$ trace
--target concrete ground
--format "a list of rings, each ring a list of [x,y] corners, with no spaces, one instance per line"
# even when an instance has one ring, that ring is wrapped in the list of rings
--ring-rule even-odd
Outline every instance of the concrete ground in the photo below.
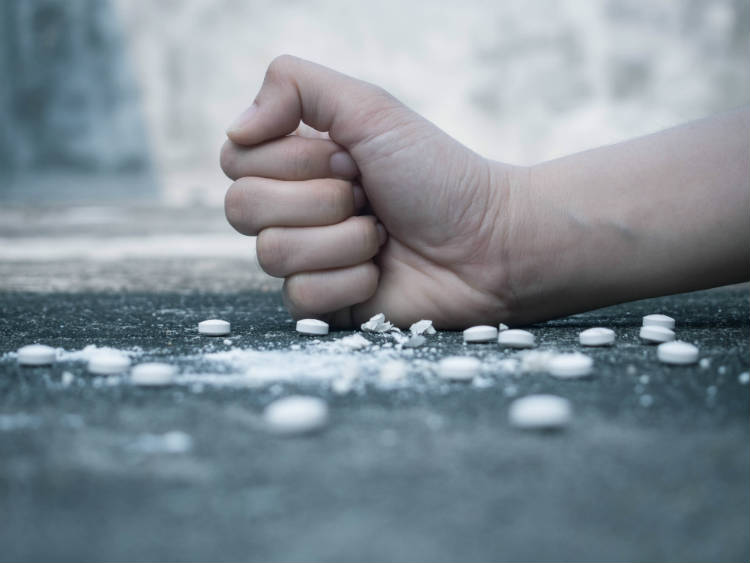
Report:
[[[625,304],[534,326],[540,349],[579,350],[577,335],[583,327],[606,326],[617,330],[618,340],[613,348],[586,350],[596,361],[592,378],[560,381],[545,374],[501,369],[502,360],[521,357],[494,344],[465,347],[459,333],[439,333],[424,347],[409,352],[389,346],[385,337],[367,336],[375,343],[371,348],[331,354],[328,342],[350,333],[336,333],[312,342],[297,335],[281,306],[276,284],[256,273],[251,259],[136,257],[105,261],[72,255],[61,261],[40,256],[36,236],[45,236],[52,253],[77,236],[106,247],[118,234],[94,226],[77,233],[40,230],[48,219],[29,216],[5,223],[4,242],[17,240],[22,252],[0,254],[0,510],[0,560],[277,560],[286,561],[689,560],[734,561],[750,559],[750,492],[749,387],[737,377],[748,370],[750,315],[746,285]],[[87,374],[81,350],[92,344],[129,350],[137,362],[155,359],[177,363],[181,374],[176,385],[158,389],[136,388],[120,378],[97,378]],[[324,397],[331,410],[331,423],[319,434],[289,438],[274,437],[263,425],[261,411],[272,399],[295,392]],[[506,413],[513,398],[542,391],[570,398],[574,408],[573,424],[559,433],[522,432],[509,426]],[[669,367],[657,362],[655,349],[636,338],[642,314],[663,312],[677,318],[679,338],[697,344],[709,366]],[[481,357],[486,368],[479,384],[444,383],[434,377],[434,362],[455,352]],[[63,348],[62,359],[50,368],[19,368],[13,351],[35,341]],[[197,336],[196,323],[208,317],[226,318],[234,325],[230,341]],[[400,358],[410,370],[404,381],[387,387],[377,378],[379,362]],[[333,374],[346,362],[360,368],[351,390],[335,388]],[[266,384],[245,376],[266,359],[279,364]],[[313,379],[295,376],[301,367],[322,377]]]

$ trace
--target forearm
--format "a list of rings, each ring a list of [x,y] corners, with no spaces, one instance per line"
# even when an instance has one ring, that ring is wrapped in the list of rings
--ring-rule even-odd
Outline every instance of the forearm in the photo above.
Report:
[[[510,251],[510,281],[514,297],[514,322],[529,322],[635,299],[709,287],[746,280],[750,277],[750,213],[749,160],[750,112],[746,109],[714,117],[616,145],[600,148],[530,167],[527,186],[511,194],[516,232],[512,240],[522,243]]]

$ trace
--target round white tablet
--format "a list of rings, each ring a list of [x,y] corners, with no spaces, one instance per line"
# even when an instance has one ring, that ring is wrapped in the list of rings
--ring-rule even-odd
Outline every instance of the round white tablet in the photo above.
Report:
[[[302,334],[311,335],[326,335],[329,331],[329,326],[326,322],[316,319],[302,319],[296,322],[296,331]]]
[[[547,365],[547,371],[553,376],[560,378],[575,378],[589,376],[593,367],[593,361],[590,357],[580,353],[571,353],[569,354],[559,354],[550,359]]]
[[[643,317],[642,326],[659,326],[667,328],[673,330],[675,327],[675,319],[666,315],[660,314],[651,314]]]
[[[527,331],[519,329],[508,329],[500,332],[498,338],[498,343],[502,346],[514,348],[532,348],[535,344],[535,338],[533,334]]]
[[[615,340],[615,333],[612,329],[601,327],[597,327],[593,328],[587,329],[579,333],[579,341],[582,346],[605,346],[612,345]]]
[[[109,375],[121,373],[128,370],[130,366],[130,359],[123,353],[116,351],[102,351],[96,353],[90,357],[88,364],[88,372],[99,375]]]
[[[320,429],[326,425],[328,418],[328,408],[326,402],[316,397],[302,396],[291,396],[274,401],[266,407],[263,416],[268,429],[275,433],[287,435],[309,433]]]
[[[56,354],[55,349],[49,346],[40,344],[32,344],[20,348],[17,352],[17,360],[20,365],[29,366],[36,366],[49,365],[55,362]]]
[[[157,386],[168,385],[172,383],[177,371],[176,367],[170,364],[154,362],[139,364],[133,367],[130,378],[131,382],[136,385],[149,386]]]
[[[495,326],[481,325],[471,327],[463,331],[463,340],[468,343],[481,342],[490,342],[496,339],[498,335],[498,330]]]
[[[481,363],[477,358],[465,356],[450,356],[440,360],[437,367],[437,371],[439,376],[444,379],[456,381],[470,381],[477,375],[481,367]]]
[[[217,319],[210,319],[199,322],[198,329],[199,334],[210,336],[224,336],[230,334],[231,327],[228,321]]]
[[[659,360],[665,363],[680,365],[686,365],[698,362],[699,351],[697,347],[686,342],[680,341],[673,341],[660,344],[657,349],[657,356]]]
[[[640,338],[648,342],[655,343],[659,343],[673,341],[675,338],[675,334],[671,329],[657,325],[646,325],[641,327],[639,334]]]
[[[510,406],[508,414],[510,424],[518,428],[531,429],[548,429],[561,428],[567,425],[571,419],[572,411],[570,403],[567,399],[553,395],[539,394],[516,399]]]

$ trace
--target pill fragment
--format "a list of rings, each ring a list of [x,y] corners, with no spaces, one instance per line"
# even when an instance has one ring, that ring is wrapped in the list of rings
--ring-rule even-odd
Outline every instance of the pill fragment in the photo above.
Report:
[[[675,326],[675,319],[666,315],[660,314],[651,314],[643,317],[642,326],[659,326],[673,330],[674,330]]]
[[[55,362],[56,354],[55,349],[49,346],[40,344],[33,344],[31,345],[24,346],[17,350],[17,360],[20,365],[27,366],[38,366],[49,365]]]
[[[601,327],[596,327],[587,329],[579,333],[579,341],[582,346],[605,346],[612,345],[615,340],[615,333],[612,329]]]
[[[498,326],[498,331],[502,331],[510,329],[509,328],[509,326],[503,323],[500,323]]]
[[[361,324],[361,330],[365,332],[387,332],[395,328],[394,327],[393,324],[385,320],[385,316],[382,312],[378,314],[373,316],[365,323]]]
[[[593,359],[581,353],[570,353],[568,354],[558,354],[549,360],[547,367],[549,374],[555,377],[562,378],[575,378],[584,377],[590,375],[593,367]]]
[[[454,381],[470,381],[477,375],[481,367],[481,362],[476,358],[465,356],[450,356],[440,360],[437,367],[438,374],[441,378]]]
[[[409,329],[412,335],[418,335],[433,335],[436,333],[436,329],[433,326],[431,320],[421,320],[412,324]]]
[[[107,350],[95,353],[90,358],[88,364],[88,371],[93,374],[102,375],[111,375],[121,373],[127,371],[130,366],[130,359],[123,353],[113,350]]]
[[[302,319],[296,322],[296,331],[302,334],[309,335],[326,335],[329,331],[329,326],[326,322],[316,319]]]
[[[477,325],[469,328],[463,331],[463,336],[464,342],[471,343],[491,342],[498,337],[498,330],[495,326],[481,325]]]
[[[646,325],[641,327],[639,334],[639,337],[646,342],[655,343],[660,343],[672,341],[675,339],[675,334],[671,329],[658,325]]]
[[[738,375],[738,381],[740,384],[747,385],[750,381],[750,372],[745,371],[747,372],[743,372]]]
[[[198,325],[198,332],[203,335],[210,336],[222,336],[230,334],[230,322],[218,319],[209,319],[200,322]]]
[[[150,362],[136,365],[132,368],[130,379],[132,384],[144,386],[157,386],[168,385],[172,383],[177,371],[176,367],[169,364],[157,362]]]
[[[509,409],[508,416],[510,424],[518,428],[527,429],[553,429],[565,427],[571,420],[572,410],[569,400],[553,395],[540,394],[528,396],[514,400]]]
[[[326,402],[316,397],[304,396],[291,396],[274,401],[265,408],[263,416],[267,428],[274,433],[284,435],[306,434],[316,431],[324,427],[328,420],[328,408]]]
[[[698,362],[699,350],[696,346],[689,343],[681,341],[673,341],[660,344],[657,349],[657,356],[659,360],[665,363],[677,365],[686,365]]]
[[[514,348],[532,348],[535,344],[535,338],[533,334],[527,331],[519,329],[508,329],[499,332],[498,339],[498,343],[502,346]]]

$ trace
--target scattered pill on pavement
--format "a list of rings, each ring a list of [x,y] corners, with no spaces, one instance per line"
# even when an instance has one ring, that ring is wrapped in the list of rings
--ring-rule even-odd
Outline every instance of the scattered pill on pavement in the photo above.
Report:
[[[218,319],[209,319],[200,322],[198,325],[198,332],[203,335],[210,336],[224,336],[230,334],[230,322]]]
[[[296,331],[302,334],[311,335],[326,335],[329,331],[329,326],[326,322],[316,319],[302,319],[296,322]]]
[[[553,395],[540,394],[531,395],[514,400],[509,409],[508,414],[510,424],[518,428],[529,429],[550,429],[561,428],[569,424],[572,414],[572,409],[569,400]]]
[[[559,354],[550,359],[547,365],[547,369],[551,376],[561,378],[575,378],[584,377],[590,375],[593,367],[593,361],[590,357],[580,353],[571,353],[567,354]]]
[[[38,366],[49,365],[55,362],[56,354],[56,350],[50,346],[39,344],[32,344],[20,348],[17,352],[17,360],[20,365],[27,366]]]
[[[476,358],[465,356],[450,356],[439,360],[437,368],[438,374],[441,378],[454,381],[470,381],[477,375],[481,367],[481,362]]]
[[[88,362],[88,371],[93,374],[100,375],[112,375],[122,373],[128,370],[130,366],[130,359],[124,354],[115,350],[106,350],[97,352],[91,356]]]
[[[498,336],[498,330],[495,326],[481,325],[477,325],[469,328],[463,331],[463,336],[464,342],[471,343],[481,343],[494,341]]]
[[[686,365],[698,362],[699,351],[697,347],[689,343],[681,341],[673,341],[660,344],[657,349],[657,356],[659,360],[665,363],[679,365]]]
[[[177,371],[176,367],[170,364],[155,362],[149,362],[136,365],[132,368],[130,379],[132,384],[144,386],[159,386],[171,384]]]
[[[666,315],[660,314],[651,314],[643,317],[642,326],[659,326],[673,330],[674,330],[675,326],[675,319]]]
[[[616,336],[614,330],[602,327],[594,327],[580,332],[579,339],[580,344],[584,346],[607,346],[613,344]]]
[[[264,411],[263,417],[268,429],[277,434],[287,435],[304,434],[319,430],[325,426],[328,420],[328,408],[326,402],[316,397],[304,396],[290,396],[275,401],[267,406]]]
[[[646,325],[641,327],[639,333],[639,337],[646,342],[655,343],[660,343],[672,341],[675,339],[675,334],[671,329],[658,325]]]
[[[533,334],[527,331],[519,329],[508,329],[500,332],[498,338],[498,343],[502,346],[514,348],[532,348],[535,344],[535,338]]]

